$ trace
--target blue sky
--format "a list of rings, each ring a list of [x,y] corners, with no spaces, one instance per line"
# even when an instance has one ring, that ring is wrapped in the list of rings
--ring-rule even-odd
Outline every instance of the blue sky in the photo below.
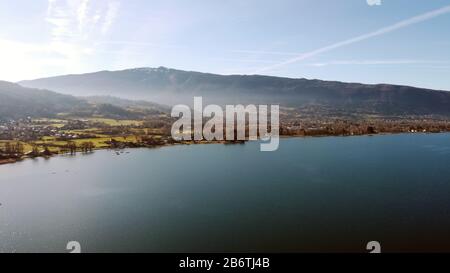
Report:
[[[20,0],[13,1],[0,0],[0,79],[12,81],[64,74],[143,67],[163,66],[180,69],[225,74],[261,74],[290,77],[372,83],[391,83],[450,90],[450,0],[415,1],[407,0],[381,0],[381,5],[368,5],[367,0],[281,0],[275,1],[253,0],[194,0],[190,1],[150,0]]]

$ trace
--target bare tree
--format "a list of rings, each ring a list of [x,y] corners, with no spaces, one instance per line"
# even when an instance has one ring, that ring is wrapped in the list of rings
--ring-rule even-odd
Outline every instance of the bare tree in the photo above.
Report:
[[[24,150],[25,150],[23,143],[19,142],[17,142],[16,145],[15,149],[17,154],[22,155],[24,154]]]
[[[92,152],[95,147],[94,143],[91,141],[87,141],[89,142],[83,142],[80,147],[83,153],[85,153]]]
[[[75,155],[77,150],[77,146],[75,142],[71,141],[68,141],[66,146],[68,150],[69,150],[71,155]]]
[[[12,154],[12,147],[10,142],[6,142],[5,145],[5,153],[8,154]]]
[[[33,145],[32,148],[31,156],[35,157],[39,156],[39,150],[37,145]]]

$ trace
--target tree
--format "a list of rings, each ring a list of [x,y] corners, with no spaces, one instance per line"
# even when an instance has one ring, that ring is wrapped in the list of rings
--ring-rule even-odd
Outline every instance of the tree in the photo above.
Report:
[[[44,145],[44,150],[43,154],[46,156],[51,156],[53,154],[49,149],[47,145]]]
[[[33,145],[32,148],[31,156],[34,157],[35,157],[39,156],[39,152],[38,147],[37,145]]]
[[[68,141],[66,147],[67,145],[67,148],[70,152],[71,155],[75,155],[76,153],[77,147],[76,143],[72,141]]]
[[[134,134],[135,139],[137,143],[142,143],[142,137],[136,134],[135,136]]]
[[[24,150],[25,150],[24,146],[21,142],[17,142],[16,145],[16,153],[22,155],[24,154]]]
[[[84,142],[81,144],[81,148],[82,152],[86,153],[91,152],[92,152],[95,147],[94,143],[90,141],[88,142]]]
[[[89,141],[88,144],[88,146],[89,152],[93,152],[93,149],[95,149],[95,144],[93,142]]]
[[[12,147],[10,142],[6,142],[5,145],[5,153],[8,154],[12,154]]]

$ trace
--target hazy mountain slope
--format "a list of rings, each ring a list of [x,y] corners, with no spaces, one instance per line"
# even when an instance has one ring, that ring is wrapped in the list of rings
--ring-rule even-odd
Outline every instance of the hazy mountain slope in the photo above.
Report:
[[[252,103],[279,104],[286,106],[302,107],[312,105],[335,109],[344,109],[348,111],[388,114],[439,114],[450,115],[450,92],[430,90],[405,86],[389,85],[371,85],[314,80],[285,78],[253,75],[234,75],[228,76],[161,68],[141,68],[118,71],[106,71],[77,75],[61,76],[20,82],[25,86],[50,89],[69,94],[80,95],[110,95],[131,98],[145,99],[165,104],[186,103],[191,103],[194,95],[203,96],[207,103],[223,104],[228,103]]]
[[[63,112],[69,112],[77,108],[87,107],[88,106],[86,102],[72,96],[59,94],[51,91],[45,90],[26,88],[14,83],[0,81],[0,119],[16,118],[30,116],[54,116],[58,113]]]
[[[89,96],[85,97],[80,97],[89,102],[97,104],[108,104],[124,108],[128,108],[139,109],[148,111],[156,113],[160,113],[162,112],[166,113],[170,112],[170,107],[163,105],[147,101],[141,100],[132,100],[126,99],[110,96]]]
[[[100,116],[112,118],[141,118],[147,116],[169,111],[165,107],[149,102],[137,102],[110,97],[103,99],[99,97],[90,99],[84,98],[79,98],[69,95],[65,95],[46,90],[22,87],[20,85],[8,82],[0,81],[0,119],[12,119],[28,117],[54,117],[62,113],[71,116],[81,117]]]

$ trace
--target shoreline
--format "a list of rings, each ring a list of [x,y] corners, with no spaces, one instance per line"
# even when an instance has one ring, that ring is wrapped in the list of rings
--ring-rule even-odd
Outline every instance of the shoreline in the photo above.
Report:
[[[178,145],[188,145],[211,144],[233,145],[238,144],[244,144],[249,140],[243,141],[226,141],[222,140],[220,141],[187,141],[181,142],[167,143],[159,145],[149,146],[147,145],[130,147],[114,148],[110,147],[106,148],[95,148],[90,152],[84,152],[78,151],[72,156],[76,156],[79,154],[88,154],[92,153],[96,151],[106,150],[110,150],[120,154],[120,152],[126,149],[130,149],[145,148],[150,149],[166,147]],[[445,134],[450,132],[446,131],[442,132],[415,132],[417,133],[409,132],[387,132],[372,134],[350,135],[279,135],[280,139],[299,138],[314,138],[337,137],[374,137],[378,136],[399,135],[426,135]],[[0,159],[0,166],[17,163],[29,159],[41,158],[45,158],[49,159],[55,156],[72,155],[69,153],[55,153],[51,155],[27,156],[23,156],[19,158],[12,158]]]
[[[121,154],[125,149],[138,149],[142,148],[151,149],[174,146],[179,145],[188,145],[211,144],[216,144],[229,145],[242,144],[246,141],[184,141],[182,142],[166,143],[157,145],[125,146],[118,148],[109,147],[99,148],[93,148],[93,151],[87,152],[78,151],[72,155],[70,152],[64,153],[54,153],[50,155],[28,156],[25,155],[20,157],[8,158],[4,159],[0,159],[0,166],[21,162],[25,160],[31,159],[44,158],[49,159],[56,156],[62,156],[67,155],[76,156],[80,154],[82,155],[91,154],[97,151],[112,151],[117,154]]]

